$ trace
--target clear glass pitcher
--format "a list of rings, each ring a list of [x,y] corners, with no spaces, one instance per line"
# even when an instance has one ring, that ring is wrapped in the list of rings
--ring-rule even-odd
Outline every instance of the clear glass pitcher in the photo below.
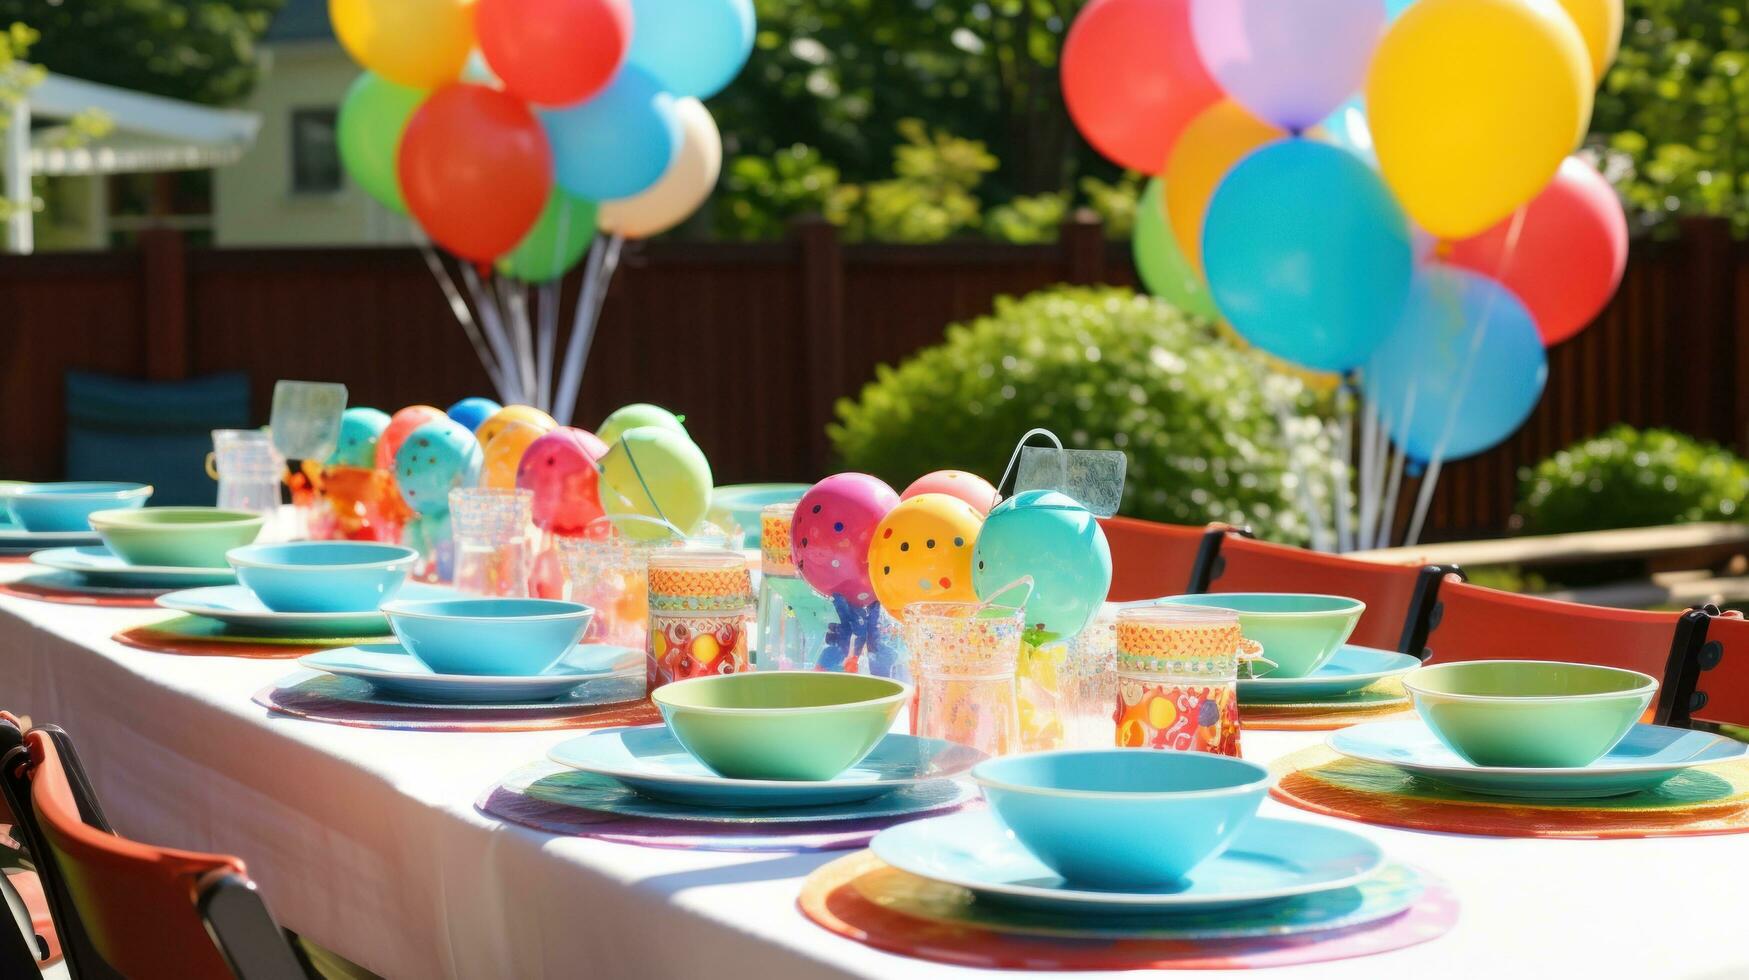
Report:
[[[217,507],[270,514],[279,506],[281,475],[284,463],[275,449],[268,433],[257,429],[221,429],[212,431],[214,450],[208,458],[208,474],[218,482]]]

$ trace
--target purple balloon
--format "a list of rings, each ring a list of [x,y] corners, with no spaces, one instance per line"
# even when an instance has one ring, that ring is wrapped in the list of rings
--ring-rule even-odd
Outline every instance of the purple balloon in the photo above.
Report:
[[[1373,50],[1386,23],[1385,0],[1191,0],[1191,25],[1198,52],[1207,70],[1231,98],[1259,117],[1296,132],[1318,124],[1362,85]]]

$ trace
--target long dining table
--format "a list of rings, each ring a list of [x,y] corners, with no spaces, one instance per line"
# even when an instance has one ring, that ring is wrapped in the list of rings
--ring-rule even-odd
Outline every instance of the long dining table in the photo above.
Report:
[[[568,732],[446,733],[359,729],[272,714],[251,700],[253,693],[298,669],[291,661],[153,653],[112,641],[116,631],[174,615],[153,608],[93,608],[0,596],[0,705],[70,732],[118,831],[147,842],[243,857],[280,924],[387,978],[892,977],[999,975],[885,953],[829,933],[804,917],[795,902],[804,876],[844,852],[757,854],[651,848],[536,832],[480,813],[474,801],[508,771],[544,756]],[[1437,940],[1375,956],[1287,968],[1290,976],[1310,978],[1404,978],[1501,976],[1685,978],[1712,980],[1749,976],[1749,937],[1743,911],[1749,896],[1749,835],[1625,840],[1495,839],[1350,825],[1373,837],[1392,855],[1446,882],[1461,904],[1457,925]],[[1321,733],[1248,732],[1242,741],[1246,756],[1264,762],[1321,740]],[[1264,814],[1311,821],[1327,820],[1269,799]],[[5,564],[0,582],[29,574],[29,564]]]

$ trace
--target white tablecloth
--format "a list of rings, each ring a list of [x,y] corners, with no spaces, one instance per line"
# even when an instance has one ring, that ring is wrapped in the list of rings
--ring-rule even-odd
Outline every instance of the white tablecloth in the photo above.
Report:
[[[663,850],[541,834],[481,816],[472,805],[480,792],[519,764],[540,758],[567,733],[448,734],[360,730],[272,715],[249,700],[255,691],[297,668],[287,662],[159,655],[124,647],[108,639],[116,630],[169,615],[150,609],[93,609],[0,597],[0,705],[67,728],[79,746],[109,815],[122,832],[149,842],[241,855],[282,924],[387,977],[637,977],[970,976],[980,973],[881,953],[826,933],[795,908],[801,877],[839,854],[733,854]],[[1462,901],[1459,924],[1441,940],[1374,957],[1291,968],[1304,978],[1553,977],[1725,978],[1749,976],[1749,934],[1742,911],[1749,896],[1749,836],[1613,841],[1498,840],[1365,827],[1393,855],[1444,878]],[[1248,733],[1245,753],[1261,762],[1318,740],[1316,733]],[[1268,816],[1323,820],[1268,800]],[[0,578],[18,578],[29,566],[3,565]]]

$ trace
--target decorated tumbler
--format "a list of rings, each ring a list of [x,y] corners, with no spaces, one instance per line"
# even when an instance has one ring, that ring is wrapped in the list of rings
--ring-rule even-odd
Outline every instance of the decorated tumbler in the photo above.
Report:
[[[1116,744],[1120,746],[1200,751],[1239,756],[1237,685],[1238,662],[1255,656],[1261,648],[1242,637],[1237,612],[1223,609],[1159,605],[1127,609],[1119,613],[1115,625],[1118,675]]]
[[[919,602],[906,606],[904,624],[916,690],[912,729],[915,734],[963,743],[993,756],[1023,749],[1016,674],[1024,625],[1022,609],[968,602]]]
[[[649,681],[652,688],[677,680],[708,675],[737,673],[750,669],[749,632],[755,612],[749,565],[742,552],[717,549],[669,547],[650,553],[648,564],[649,637],[647,647]]]

